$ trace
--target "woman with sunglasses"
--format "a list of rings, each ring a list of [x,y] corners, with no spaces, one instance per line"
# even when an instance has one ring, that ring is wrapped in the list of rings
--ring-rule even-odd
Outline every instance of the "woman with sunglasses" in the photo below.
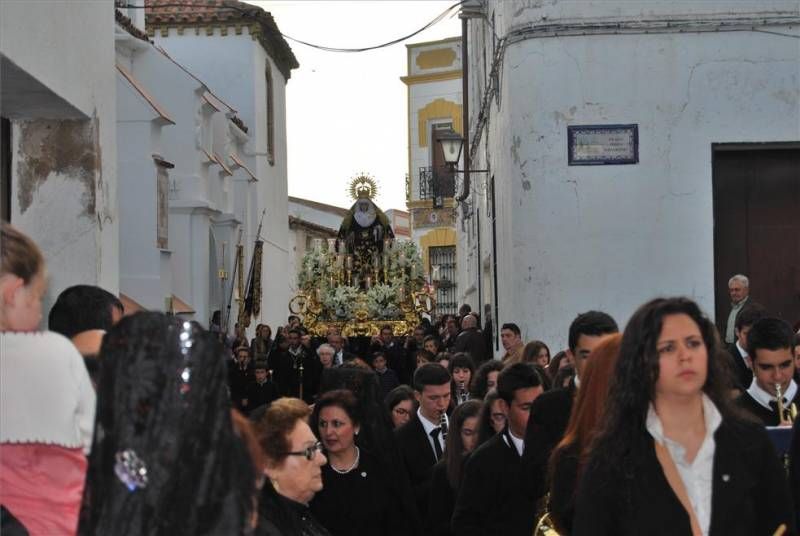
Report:
[[[312,429],[317,433],[327,453],[328,463],[322,469],[323,490],[315,496],[311,504],[311,511],[329,530],[333,536],[407,535],[406,526],[396,509],[386,474],[377,458],[356,441],[362,426],[362,416],[356,396],[348,389],[337,389],[323,393],[316,402],[310,421]]]
[[[305,402],[294,398],[281,398],[271,404],[256,425],[256,430],[265,458],[265,473],[267,477],[259,506],[259,521],[258,534],[268,536],[331,536],[327,529],[316,520],[309,510],[309,503],[323,487],[321,467],[328,461],[321,451],[322,447],[306,422],[311,410]]]

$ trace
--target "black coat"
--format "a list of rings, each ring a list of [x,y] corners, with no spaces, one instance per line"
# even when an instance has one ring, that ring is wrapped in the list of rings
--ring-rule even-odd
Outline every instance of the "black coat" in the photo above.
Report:
[[[272,353],[269,358],[269,366],[272,371],[274,381],[276,382],[282,396],[299,397],[300,391],[300,369],[302,364],[303,400],[309,403],[313,403],[319,390],[322,366],[317,357],[310,354],[304,349],[298,356],[293,356],[289,351],[280,351]]]
[[[471,328],[461,332],[456,339],[453,352],[465,352],[469,354],[475,363],[476,368],[489,359],[490,355],[487,349],[484,334],[476,328]]]
[[[408,423],[402,426],[395,431],[398,447],[402,459],[412,487],[420,518],[425,521],[427,515],[431,480],[433,468],[437,461],[435,453],[421,422],[418,414],[414,413]]]
[[[728,345],[727,350],[730,357],[730,367],[735,384],[742,392],[749,388],[753,378],[752,370],[747,366],[735,343]]]
[[[746,411],[763,423],[764,426],[777,426],[779,423],[779,417],[776,411],[766,408],[755,400],[748,392],[744,392],[736,399],[736,403]],[[790,403],[794,403],[800,406],[800,389],[798,389],[794,398]]]
[[[335,472],[328,464],[322,467],[323,490],[315,495],[311,503],[311,510],[314,515],[330,532],[334,536],[358,536],[391,535],[402,536],[411,534],[411,530],[402,515],[385,474],[376,458],[361,448],[358,468],[344,475]]]
[[[532,490],[540,488],[542,484],[530,482],[522,469],[523,461],[507,434],[507,430],[496,435],[475,450],[466,461],[463,478],[457,497],[451,525],[452,532],[460,536],[530,536],[534,529],[537,496]]]
[[[455,492],[449,482],[447,475],[447,465],[444,459],[437,462],[433,469],[430,490],[429,508],[427,517],[425,534],[429,536],[451,536],[454,534],[451,530],[450,526],[453,513],[455,506]]]
[[[259,407],[270,404],[280,396],[277,386],[273,381],[268,380],[262,384],[254,381],[249,384],[246,390],[247,405],[245,408],[247,414]]]
[[[531,482],[545,482],[547,468],[552,451],[564,435],[568,423],[574,400],[576,390],[573,380],[567,388],[553,389],[542,394],[533,402],[526,431],[524,459],[525,463],[524,469]],[[543,484],[538,495],[544,495],[545,489]]]
[[[552,478],[550,482],[550,492],[548,510],[553,521],[561,536],[568,536],[572,531],[572,525],[575,508],[575,496],[577,485],[577,476],[579,460],[574,448],[562,452],[557,461],[552,467]]]
[[[276,493],[268,481],[261,494],[259,505],[258,525],[254,532],[255,536],[331,536],[328,530],[316,520],[307,506],[293,501]]]
[[[716,449],[714,453],[710,536],[770,536],[784,522],[789,528],[788,534],[795,534],[795,524],[784,470],[763,427],[755,424],[724,420],[715,434]],[[590,460],[579,485],[572,536],[621,536],[630,535],[669,536],[691,534],[688,515],[667,481],[655,453],[654,441],[645,429],[640,438],[645,454],[635,467],[611,467],[597,460]]]
[[[254,371],[251,363],[242,369],[236,361],[228,361],[228,383],[230,392],[230,396],[232,404],[236,409],[242,410],[246,409],[241,405],[242,399],[246,398],[246,393],[247,385],[255,380]]]

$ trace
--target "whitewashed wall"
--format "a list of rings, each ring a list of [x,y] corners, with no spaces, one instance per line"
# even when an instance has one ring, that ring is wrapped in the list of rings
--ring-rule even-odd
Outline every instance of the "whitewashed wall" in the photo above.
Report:
[[[45,313],[63,288],[79,283],[100,285],[112,292],[118,292],[118,224],[116,183],[115,86],[113,27],[113,6],[110,2],[0,2],[0,54],[71,109],[68,117],[76,122],[48,121],[55,118],[35,110],[3,109],[2,113],[13,120],[12,193],[12,222],[33,238],[44,251],[51,281],[45,300]]]
[[[565,346],[569,322],[579,313],[589,309],[607,310],[623,325],[638,305],[655,296],[681,294],[693,297],[709,315],[714,313],[711,165],[712,143],[799,141],[800,137],[800,59],[797,39],[747,31],[739,32],[577,36],[528,39],[509,45],[503,60],[499,92],[473,168],[491,167],[496,184],[499,323],[519,322],[525,339],[541,338],[556,348]],[[587,4],[571,2],[489,2],[487,14],[494,12],[498,34],[534,21],[558,22],[561,17],[666,17],[699,13],[798,8],[798,2],[710,2],[687,4],[612,2]],[[638,123],[640,164],[634,165],[567,167],[567,125]],[[478,195],[475,206],[482,212],[482,260],[475,255],[476,237],[461,232],[461,244],[472,251],[474,263],[461,273],[462,281],[475,280],[477,262],[491,269],[491,232],[485,195]],[[481,68],[482,50],[471,50],[472,88],[487,77]],[[471,20],[473,43],[481,43],[482,25]],[[480,190],[487,190],[482,176],[472,176]],[[471,96],[473,123],[478,112],[475,94]],[[799,35],[798,29],[781,27],[780,32]],[[484,296],[491,299],[491,287],[484,286]]]
[[[285,323],[289,298],[289,248],[287,199],[288,195],[287,170],[285,95],[286,81],[276,66],[272,64],[275,154],[274,166],[267,162],[266,107],[266,90],[265,67],[268,57],[260,44],[249,36],[246,28],[241,35],[220,36],[217,29],[214,36],[196,35],[190,30],[179,36],[172,28],[166,38],[158,30],[154,41],[200,78],[219,96],[239,111],[238,115],[249,128],[249,141],[244,148],[245,162],[258,178],[255,197],[256,205],[244,223],[246,229],[244,239],[247,245],[248,263],[262,210],[266,208],[261,236],[265,239],[262,268],[263,295],[261,316],[254,321],[272,324]]]

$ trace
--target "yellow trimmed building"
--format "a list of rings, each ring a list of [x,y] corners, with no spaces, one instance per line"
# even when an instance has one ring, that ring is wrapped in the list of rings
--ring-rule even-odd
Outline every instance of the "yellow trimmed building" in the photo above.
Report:
[[[437,314],[456,313],[459,307],[456,283],[456,237],[454,198],[456,194],[456,176],[445,164],[441,147],[437,140],[439,136],[452,131],[462,135],[462,76],[461,37],[454,37],[442,40],[407,45],[407,75],[400,78],[408,87],[408,159],[407,204],[411,222],[411,236],[421,249],[424,270],[429,279],[437,288]]]

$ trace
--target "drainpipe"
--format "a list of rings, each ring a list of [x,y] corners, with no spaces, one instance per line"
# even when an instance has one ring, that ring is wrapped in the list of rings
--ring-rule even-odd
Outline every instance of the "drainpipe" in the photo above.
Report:
[[[468,90],[469,84],[468,77],[469,73],[468,52],[468,16],[463,7],[460,16],[462,23],[462,39],[461,43],[462,55],[462,126],[464,143],[463,144],[463,187],[461,192],[456,199],[459,203],[465,201],[470,192],[470,154],[469,131],[469,95]]]

